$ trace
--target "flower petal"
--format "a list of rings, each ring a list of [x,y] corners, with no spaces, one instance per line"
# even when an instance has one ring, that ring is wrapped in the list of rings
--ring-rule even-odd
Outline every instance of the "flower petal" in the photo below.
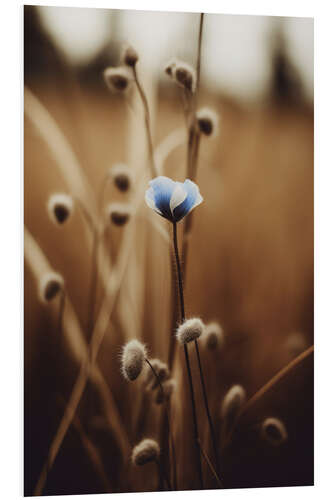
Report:
[[[194,208],[202,202],[203,200],[202,196],[200,195],[198,186],[195,183],[188,179],[186,179],[183,185],[187,193],[187,196],[183,202],[174,209],[174,217],[177,222],[183,218],[186,215]]]
[[[176,182],[176,187],[175,187],[173,192],[169,203],[171,212],[173,214],[175,208],[183,202],[187,196],[187,193],[183,186],[183,184],[179,182]]]
[[[148,188],[150,189],[146,190],[145,197],[146,204],[152,209],[158,213],[158,214],[162,215],[161,211],[156,207],[154,199],[154,193],[152,188]]]
[[[160,176],[148,182],[154,191],[154,199],[156,207],[160,210],[161,214],[166,218],[172,221],[173,217],[170,208],[170,202],[175,186],[176,182],[165,176]]]

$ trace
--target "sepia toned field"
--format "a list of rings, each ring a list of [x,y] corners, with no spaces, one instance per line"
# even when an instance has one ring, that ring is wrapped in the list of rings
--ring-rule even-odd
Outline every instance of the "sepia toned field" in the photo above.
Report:
[[[126,95],[110,94],[97,63],[83,74],[66,65],[44,33],[38,31],[33,8],[26,8],[25,33],[24,210],[25,228],[24,322],[25,326],[25,495],[148,491],[201,488],[197,467],[188,374],[183,349],[174,336],[181,319],[171,223],[150,210],[143,200],[151,175],[144,110],[136,88]],[[183,273],[186,318],[200,317],[206,326],[214,321],[223,329],[213,350],[207,346],[207,332],[198,338],[203,373],[215,434],[213,440],[219,457],[217,465],[206,412],[194,342],[188,344],[198,421],[204,489],[300,485],[313,485],[313,105],[286,84],[274,87],[274,70],[271,85],[263,99],[248,104],[200,85],[197,94],[197,107],[210,106],[220,118],[216,137],[201,136],[195,179],[204,201],[190,214],[192,225],[184,238],[187,218],[177,223]],[[156,81],[141,69],[139,53],[138,71],[150,108],[155,161],[160,174],[182,183],[187,178],[188,138],[180,87]],[[126,381],[121,371],[123,345],[136,338],[146,346],[148,360],[157,359],[167,364],[175,385],[170,397],[156,405],[159,387],[150,390],[145,381],[150,368],[146,363],[136,381]],[[160,460],[140,467],[131,463],[132,448],[145,438],[155,439],[160,447]],[[72,213],[63,224],[55,223],[48,209],[49,198],[56,193],[66,193],[73,201]],[[131,172],[131,187],[125,192],[119,190],[108,174],[112,165],[126,162]],[[51,300],[42,301],[43,283],[51,271],[59,274],[65,283]],[[123,203],[130,216],[124,225],[113,224],[108,208],[110,203]],[[227,392],[235,385],[244,389],[235,407],[222,412]],[[263,430],[266,418],[278,419],[284,430],[274,427],[271,442]],[[36,57],[42,62],[36,71],[28,63]]]

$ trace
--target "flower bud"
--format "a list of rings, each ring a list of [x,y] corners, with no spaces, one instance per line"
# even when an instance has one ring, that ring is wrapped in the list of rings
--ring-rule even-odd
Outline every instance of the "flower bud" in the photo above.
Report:
[[[213,110],[209,108],[205,107],[196,112],[197,121],[200,132],[201,132],[207,136],[213,137],[217,135],[218,127],[218,122],[219,122],[217,113]]]
[[[131,214],[130,204],[126,203],[116,203],[116,202],[108,205],[107,210],[107,214],[110,219],[110,221],[114,224],[118,226],[122,226],[126,224],[130,218]]]
[[[261,427],[261,432],[262,438],[266,441],[271,445],[275,446],[279,446],[288,439],[288,435],[285,426],[281,420],[273,417],[269,417],[264,420]]]
[[[47,303],[54,299],[64,288],[64,281],[61,275],[58,273],[52,271],[44,274],[41,278],[39,282],[39,295],[40,299],[43,303]]]
[[[125,47],[122,57],[122,60],[125,65],[130,67],[134,67],[136,64],[139,58],[138,54],[135,49],[131,46],[126,46],[128,47]]]
[[[114,92],[122,92],[126,91],[129,87],[133,80],[133,76],[130,71],[127,67],[110,67],[105,69],[103,75],[104,75],[104,79],[109,89]]]
[[[113,165],[110,169],[109,174],[113,181],[116,186],[120,191],[125,192],[129,190],[133,182],[133,177],[131,169],[125,164],[120,163]]]
[[[133,464],[138,466],[142,466],[150,462],[158,460],[160,452],[160,448],[158,444],[155,440],[151,439],[144,439],[138,444],[133,448],[132,454],[132,460]]]
[[[158,359],[150,359],[149,362],[158,377],[161,383],[169,378],[170,374],[167,364]],[[151,390],[155,389],[159,385],[155,375],[148,364],[147,367],[145,383],[147,390]]]
[[[130,381],[134,381],[140,374],[143,368],[146,356],[146,348],[142,343],[135,339],[133,339],[126,344],[123,348],[121,362],[121,368],[123,375],[126,379]]]
[[[48,212],[51,219],[55,224],[62,224],[66,222],[71,215],[73,210],[73,202],[72,197],[66,194],[62,193],[58,193],[50,196],[47,205]]]
[[[220,346],[221,346],[224,340],[223,331],[220,325],[216,322],[212,322],[205,326],[204,334],[202,337],[202,341],[203,341],[206,348],[210,350],[215,350]]]
[[[222,402],[221,413],[222,418],[230,420],[234,420],[238,413],[241,407],[245,400],[246,395],[245,391],[243,387],[239,385],[233,385],[226,394]]]
[[[156,398],[155,399],[155,403],[159,405],[170,400],[171,396],[176,388],[177,384],[175,379],[170,379],[165,381],[162,385],[163,389],[163,393],[160,387],[157,388]]]
[[[199,338],[202,334],[204,330],[204,324],[200,318],[192,318],[183,322],[178,328],[176,334],[177,339],[180,344],[184,344],[195,340]]]

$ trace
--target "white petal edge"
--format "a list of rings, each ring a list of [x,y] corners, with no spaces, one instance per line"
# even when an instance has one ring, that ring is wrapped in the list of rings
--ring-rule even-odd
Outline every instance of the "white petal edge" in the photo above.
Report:
[[[156,207],[155,202],[152,198],[150,198],[148,194],[148,189],[145,194],[145,199],[146,203],[148,206],[149,207],[155,211],[159,214],[162,215],[162,212]]]
[[[202,203],[203,199],[203,198],[200,193],[199,191],[197,194],[196,202],[195,200],[195,202],[191,208],[188,213],[189,213],[196,207],[200,204]]]
[[[177,206],[178,206],[186,199],[187,195],[187,193],[183,187],[181,183],[176,183],[176,185],[173,191],[169,204],[172,215],[174,210]]]

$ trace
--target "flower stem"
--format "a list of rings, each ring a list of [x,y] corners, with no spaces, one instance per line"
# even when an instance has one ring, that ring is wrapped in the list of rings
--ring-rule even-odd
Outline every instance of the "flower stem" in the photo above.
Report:
[[[206,412],[210,430],[213,447],[214,451],[217,474],[221,473],[220,472],[220,468],[219,457],[217,448],[217,444],[215,432],[210,412],[207,394],[204,378],[201,362],[198,342],[195,339],[195,346],[198,364],[203,395]]]
[[[184,345],[184,351],[189,383],[191,402],[192,409],[193,425],[194,439],[196,450],[197,465],[199,474],[200,486],[203,490],[203,483],[201,461],[201,454],[199,440],[198,428],[194,393],[192,376],[188,352],[188,348],[186,342]],[[177,224],[175,221],[173,224],[173,235],[174,247],[177,269],[177,274],[179,290],[180,305],[181,311],[181,321],[184,322],[185,320],[185,310],[183,288],[181,268],[179,256],[177,236]]]
[[[175,485],[175,489],[177,489],[176,468],[176,459],[174,443],[171,431],[169,412],[167,403],[165,407],[166,411],[167,432],[169,436],[172,455],[173,465],[174,479]],[[164,400],[165,394],[163,387],[163,385],[156,371],[153,367],[148,358],[144,359],[149,366],[152,372],[158,383]]]

